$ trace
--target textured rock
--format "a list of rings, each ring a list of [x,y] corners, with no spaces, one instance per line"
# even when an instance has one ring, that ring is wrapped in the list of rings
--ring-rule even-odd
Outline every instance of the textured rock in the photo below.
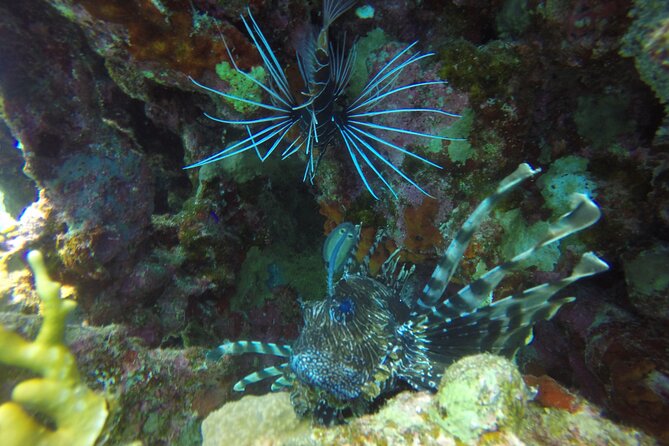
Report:
[[[561,173],[550,184],[592,189],[605,215],[596,230],[559,245],[545,260],[563,273],[583,250],[595,250],[613,267],[609,274],[571,287],[577,302],[563,309],[553,323],[537,326],[535,375],[546,373],[592,399],[611,415],[649,431],[668,442],[666,302],[661,287],[648,293],[649,283],[662,284],[663,274],[637,274],[669,239],[668,74],[666,60],[669,12],[666,0],[588,0],[533,2],[519,0],[371,1],[375,17],[363,20],[350,11],[337,22],[332,34],[360,37],[358,64],[365,74],[380,67],[399,48],[418,39],[417,50],[437,53],[407,71],[405,81],[442,77],[450,84],[385,103],[389,107],[420,103],[464,112],[453,131],[468,139],[457,144],[432,144],[407,137],[408,148],[428,155],[445,168],[425,168],[406,157],[394,155],[408,175],[429,186],[437,201],[400,185],[401,200],[373,200],[365,191],[344,148],[330,148],[313,185],[301,183],[303,159],[259,161],[251,154],[203,169],[184,171],[182,167],[244,136],[244,129],[208,121],[202,111],[228,120],[241,118],[228,103],[195,87],[187,76],[224,91],[230,84],[216,74],[216,66],[228,60],[221,36],[225,38],[242,68],[251,69],[261,62],[238,18],[249,6],[281,64],[292,64],[287,76],[297,92],[294,52],[310,16],[316,18],[321,1],[269,0],[116,0],[0,0],[0,186],[13,217],[39,193],[39,201],[26,210],[13,235],[0,234],[0,249],[9,253],[0,260],[0,294],[16,298],[0,305],[29,313],[36,310],[27,275],[21,272],[25,250],[41,248],[53,273],[77,293],[81,319],[92,325],[125,324],[123,336],[138,336],[151,346],[185,349],[194,344],[208,349],[224,339],[292,340],[299,321],[298,300],[322,285],[322,264],[305,271],[306,259],[320,255],[323,234],[342,221],[363,222],[363,250],[381,227],[388,237],[373,260],[375,266],[400,245],[403,259],[418,261],[417,275],[429,276],[435,260],[471,208],[509,168],[525,161],[550,173],[568,156],[588,160],[582,170]],[[535,187],[512,195],[473,241],[454,279],[460,284],[505,259],[508,239],[519,249],[518,228],[530,228],[558,210],[546,206]],[[166,366],[140,392],[131,386],[133,400],[118,427],[135,433],[145,427],[149,444],[175,443],[175,433],[194,428],[194,417],[170,415],[191,410],[187,394],[154,390],[153,383],[178,383]],[[115,361],[104,342],[91,343],[89,369],[117,377]],[[538,267],[501,284],[506,293],[556,277]],[[429,131],[438,123],[410,118],[395,123]],[[518,206],[517,225],[507,225],[500,217]],[[497,431],[487,435],[501,441],[512,441]],[[145,368],[161,367],[147,358]],[[143,417],[144,407],[159,414]],[[286,283],[263,280],[284,276]],[[242,264],[255,274],[244,277]],[[236,370],[235,380],[248,371]]]
[[[669,246],[657,246],[651,249],[640,252],[637,256],[625,263],[625,275],[630,301],[637,311],[650,318],[669,320],[669,275],[666,271],[669,267]]]
[[[436,395],[425,392],[403,392],[390,399],[377,413],[350,419],[346,424],[332,427],[312,426],[307,422],[298,420],[293,413],[287,393],[270,394],[259,397],[247,396],[236,402],[228,403],[205,420],[202,427],[205,446],[232,445],[313,446],[317,445],[340,446],[410,445],[435,446],[474,445],[478,446],[585,445],[651,446],[657,443],[646,435],[603,418],[596,407],[579,398],[569,410],[547,406],[548,398],[540,404],[530,400],[534,392],[526,386],[517,368],[509,360],[496,356],[485,354],[467,357],[451,365],[444,374],[439,391]]]
[[[297,418],[290,403],[289,395],[284,392],[261,396],[245,396],[241,400],[229,403],[209,415],[202,423],[203,446],[222,446],[233,445],[242,446],[265,445],[270,446],[274,445],[289,444],[304,439],[309,430],[309,422]]]
[[[466,442],[470,442],[477,438],[484,432],[516,427],[521,421],[526,409],[527,403],[533,396],[516,367],[507,359],[490,354],[483,354],[463,358],[449,367],[444,374],[436,398],[436,409],[438,416],[432,419],[448,432]]]

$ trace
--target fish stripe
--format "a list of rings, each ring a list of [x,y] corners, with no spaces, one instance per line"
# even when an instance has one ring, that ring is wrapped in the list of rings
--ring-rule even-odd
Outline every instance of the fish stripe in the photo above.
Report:
[[[282,375],[287,366],[287,363],[284,363],[278,366],[273,366],[267,367],[259,371],[251,373],[243,378],[234,385],[233,390],[240,392],[244,392],[247,385],[256,383],[265,379],[276,376]]]
[[[429,351],[444,357],[458,358],[463,355],[483,351],[490,351],[494,353],[511,354],[518,348],[531,340],[532,325],[539,320],[547,320],[554,316],[561,306],[575,299],[571,297],[550,300],[553,295],[575,281],[607,270],[609,265],[590,252],[583,255],[570,276],[556,281],[545,283],[499,301],[453,320],[444,326],[443,320],[432,315],[432,319],[427,323],[431,326],[422,334],[427,338]]]
[[[540,169],[534,169],[524,162],[511,174],[503,179],[498,186],[497,190],[490,196],[484,199],[464,223],[462,227],[449,246],[433,273],[418,302],[420,306],[429,308],[435,305],[441,297],[470,241],[472,236],[483,220],[497,203],[504,195],[526,179],[538,173]]]
[[[207,354],[207,358],[211,360],[217,360],[226,355],[240,355],[246,353],[252,353],[272,355],[283,357],[288,357],[292,354],[292,349],[290,345],[280,345],[273,343],[267,343],[255,341],[236,341],[234,342],[227,342],[212,350]]]
[[[573,194],[574,208],[552,224],[538,242],[531,248],[517,255],[507,262],[494,268],[475,281],[461,289],[458,293],[461,300],[452,297],[439,306],[432,309],[432,313],[446,319],[451,319],[473,311],[478,308],[508,273],[524,260],[531,257],[535,252],[543,247],[584,229],[595,223],[601,217],[601,212],[595,203],[583,194]],[[466,305],[461,304],[464,300]]]
[[[284,390],[287,388],[291,387],[293,383],[293,379],[288,379],[284,376],[281,376],[278,378],[272,383],[271,388],[272,391],[279,391]]]
[[[375,235],[374,240],[367,253],[363,259],[361,263],[361,273],[365,273],[365,274],[369,275],[369,266],[372,258],[380,245],[381,241],[386,235],[384,229],[379,229]]]

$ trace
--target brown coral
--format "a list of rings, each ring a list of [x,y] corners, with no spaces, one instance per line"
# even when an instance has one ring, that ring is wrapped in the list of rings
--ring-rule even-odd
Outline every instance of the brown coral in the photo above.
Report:
[[[89,14],[97,19],[121,25],[127,29],[129,40],[127,44],[129,53],[138,60],[152,62],[194,76],[199,76],[204,72],[211,69],[222,60],[228,59],[223,41],[195,33],[192,14],[187,3],[175,2],[163,2],[166,6],[167,11],[161,11],[156,7],[156,3],[149,0],[118,0],[114,2],[103,2],[92,0],[82,0],[81,3]],[[240,67],[247,68],[259,64],[258,56],[244,36],[235,27],[224,24],[221,31],[230,46],[236,49],[239,56],[244,56],[236,60]]]

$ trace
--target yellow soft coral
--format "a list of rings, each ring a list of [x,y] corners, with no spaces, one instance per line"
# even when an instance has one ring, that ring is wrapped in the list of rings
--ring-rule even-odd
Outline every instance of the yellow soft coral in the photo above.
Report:
[[[41,311],[43,315],[43,323],[35,340],[31,342],[0,326],[0,362],[31,370],[42,377],[27,380],[17,385],[12,393],[12,401],[0,405],[0,436],[3,446],[47,445],[52,446],[78,446],[93,445],[101,432],[108,414],[106,401],[102,396],[88,389],[81,379],[77,370],[75,358],[64,343],[65,317],[77,306],[74,301],[62,299],[60,295],[61,284],[50,280],[41,252],[33,251],[28,254],[28,262],[34,274],[36,291],[41,300]],[[33,418],[27,411],[33,412],[46,417],[54,423],[55,430],[42,424]]]

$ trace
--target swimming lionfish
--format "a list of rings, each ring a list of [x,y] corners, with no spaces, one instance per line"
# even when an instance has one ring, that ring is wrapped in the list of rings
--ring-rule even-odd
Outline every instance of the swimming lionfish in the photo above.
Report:
[[[607,270],[608,265],[592,253],[584,254],[570,276],[557,281],[546,283],[489,303],[494,290],[505,276],[541,248],[592,225],[600,218],[600,209],[586,195],[576,194],[573,209],[551,225],[534,246],[491,270],[456,293],[444,296],[446,288],[474,233],[491,210],[504,195],[524,180],[540,172],[522,163],[515,172],[502,180],[493,194],[485,199],[470,215],[452,241],[423,289],[410,279],[415,267],[398,266],[398,249],[382,264],[379,277],[369,277],[369,254],[358,266],[347,261],[355,254],[359,228],[350,223],[344,223],[337,227],[324,243],[324,255],[328,277],[328,293],[324,299],[303,304],[304,324],[297,339],[290,345],[244,341],[228,342],[210,352],[210,358],[247,353],[268,354],[286,358],[286,362],[248,375],[235,384],[235,391],[244,391],[247,385],[269,378],[275,378],[271,390],[290,389],[292,404],[299,415],[310,415],[323,422],[338,420],[344,413],[362,414],[380,397],[396,390],[405,383],[416,389],[436,390],[445,366],[463,356],[485,351],[511,356],[530,340],[535,321],[550,319],[564,303],[574,301],[572,297],[552,297],[555,293],[576,280]]]
[[[250,11],[241,18],[262,60],[270,79],[268,84],[261,82],[239,68],[226,44],[229,58],[237,73],[255,84],[269,96],[271,103],[255,101],[211,88],[191,79],[197,86],[228,99],[252,105],[273,112],[270,116],[245,120],[226,120],[205,114],[208,118],[221,123],[243,126],[246,130],[247,137],[204,159],[185,168],[192,168],[228,158],[253,149],[262,162],[282,145],[281,159],[285,159],[304,149],[306,164],[303,179],[312,182],[321,159],[329,146],[337,145],[346,149],[360,178],[373,197],[378,197],[366,176],[372,172],[397,199],[397,194],[382,172],[384,168],[391,170],[425,194],[430,195],[389,159],[386,150],[395,150],[429,165],[440,168],[437,164],[378,135],[377,131],[444,140],[461,140],[376,123],[369,119],[395,114],[428,113],[457,118],[457,114],[431,108],[379,108],[380,104],[398,94],[406,94],[417,88],[423,88],[446,83],[442,80],[428,80],[396,86],[397,79],[406,68],[434,54],[432,53],[411,52],[417,42],[412,43],[398,53],[369,79],[359,95],[351,102],[345,94],[352,72],[355,55],[355,46],[347,52],[344,41],[334,45],[328,39],[328,30],[336,19],[353,6],[356,0],[324,0],[322,27],[309,34],[297,54],[298,67],[304,84],[302,95],[294,96],[284,71]]]

